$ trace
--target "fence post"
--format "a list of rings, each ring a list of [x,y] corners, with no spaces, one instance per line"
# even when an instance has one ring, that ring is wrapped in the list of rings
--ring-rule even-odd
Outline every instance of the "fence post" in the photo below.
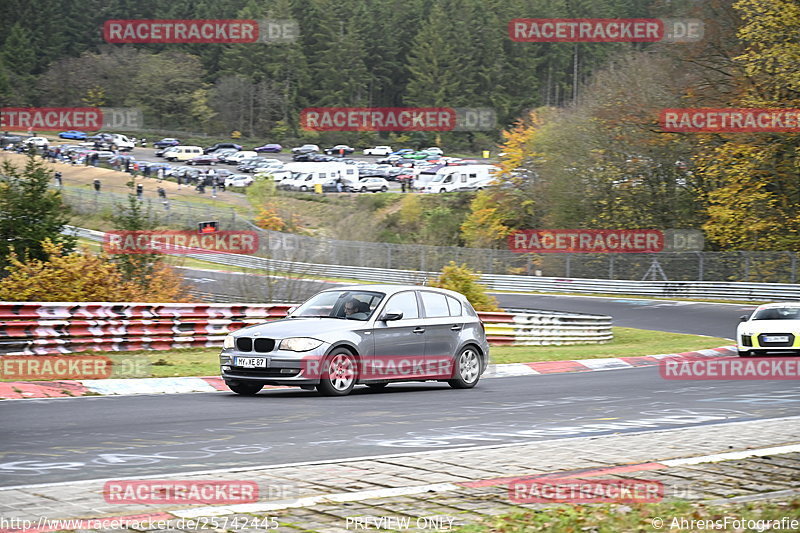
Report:
[[[694,253],[697,254],[698,258],[698,280],[696,281],[703,281],[704,279],[704,256],[702,252],[698,251]]]
[[[565,262],[565,277],[570,279],[571,275],[571,254],[567,252]]]
[[[610,254],[609,255],[609,272],[608,277],[609,281],[614,279],[614,275],[615,259],[616,255],[612,253]]]

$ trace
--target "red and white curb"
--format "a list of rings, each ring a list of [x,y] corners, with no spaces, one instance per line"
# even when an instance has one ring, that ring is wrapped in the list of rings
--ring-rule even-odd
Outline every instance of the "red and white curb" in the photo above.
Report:
[[[19,399],[48,398],[107,395],[166,394],[229,391],[222,378],[218,377],[183,377],[161,378],[44,381],[0,382],[0,399]],[[718,348],[675,354],[663,354],[646,356],[503,364],[491,364],[483,377],[492,378],[528,376],[549,374],[601,371],[657,366],[666,360],[675,361],[690,361],[708,357],[723,357],[736,355],[736,346],[727,346]],[[269,388],[287,388],[285,387],[265,387]]]

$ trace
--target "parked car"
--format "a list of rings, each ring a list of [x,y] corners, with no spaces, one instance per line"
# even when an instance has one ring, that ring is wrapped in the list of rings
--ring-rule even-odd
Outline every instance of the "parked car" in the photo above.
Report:
[[[370,191],[375,192],[387,192],[389,183],[384,179],[380,177],[368,177],[360,179],[355,185],[353,189],[362,192]]]
[[[29,137],[22,142],[28,145],[32,145],[38,148],[44,148],[49,146],[49,142],[47,138],[43,137]]]
[[[164,157],[166,158],[169,153],[177,151],[177,145],[175,146],[169,146],[156,151],[154,156],[160,157]]]
[[[322,189],[323,193],[332,192],[339,192],[337,181],[336,179],[330,179],[322,183]],[[346,183],[342,183],[342,192],[352,192],[352,187]]]
[[[234,149],[220,149],[213,154],[218,158],[218,160],[223,163],[227,163],[227,158],[239,152]]]
[[[225,337],[220,357],[221,374],[227,386],[236,394],[254,396],[266,385],[295,386],[317,390],[325,396],[345,396],[357,385],[362,384],[374,389],[381,389],[393,382],[425,381],[445,382],[455,389],[467,389],[476,386],[489,361],[489,347],[482,322],[468,300],[460,293],[443,289],[411,285],[357,285],[321,291],[296,308],[291,309],[288,318],[247,327]]]
[[[192,158],[187,160],[187,164],[192,165],[216,165],[219,161],[217,157],[211,154],[204,154]]]
[[[209,147],[204,148],[204,153],[207,154],[214,152],[221,149],[233,149],[238,151],[242,150],[242,146],[234,143],[223,142],[225,143],[217,143]]]
[[[253,151],[260,153],[262,152],[269,153],[277,153],[281,152],[282,148],[281,144],[272,143],[254,148]]]
[[[169,161],[183,161],[188,162],[189,160],[203,155],[203,150],[199,146],[182,145],[178,146],[174,146],[174,150],[165,153],[163,157]]]
[[[180,145],[181,141],[175,138],[164,138],[160,140],[153,143],[153,148],[163,148]]]
[[[444,152],[443,151],[443,150],[437,147],[430,147],[423,150],[421,150],[429,153],[433,155],[437,155],[442,156]]]
[[[394,155],[401,156],[405,157],[408,154],[414,153],[415,151],[416,150],[408,149],[400,149],[388,155]]]
[[[0,146],[8,146],[6,145],[21,143],[23,139],[17,135],[8,134],[0,135]]]
[[[391,154],[393,150],[390,146],[374,146],[376,147],[368,148],[363,150],[363,155],[368,156],[366,155],[375,156],[387,156]]]
[[[314,144],[305,144],[301,146],[290,149],[293,154],[301,154],[313,152],[319,152],[320,150],[319,146]]]
[[[254,182],[254,178],[248,175],[238,174],[234,174],[225,178],[224,182],[226,187],[244,187],[248,186]]]
[[[225,157],[225,163],[231,165],[238,165],[246,160],[259,156],[253,151],[239,151]]]
[[[749,357],[768,354],[783,355],[789,353],[800,353],[800,302],[783,302],[760,305],[750,316],[742,316],[741,321],[737,328],[736,338],[738,345],[738,355],[742,357]]]
[[[347,145],[338,144],[330,148],[325,149],[324,152],[329,155],[341,155],[342,153],[346,155],[352,154],[355,150],[355,149]]]
[[[87,133],[81,131],[73,130],[69,130],[58,133],[58,137],[64,139],[81,140],[85,140],[87,137]]]

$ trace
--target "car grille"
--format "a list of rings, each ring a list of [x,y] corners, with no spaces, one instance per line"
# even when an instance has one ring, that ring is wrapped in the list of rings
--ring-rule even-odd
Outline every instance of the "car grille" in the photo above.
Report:
[[[795,337],[792,333],[770,333],[768,334],[760,334],[758,337],[759,345],[763,347],[791,347],[794,345]],[[765,336],[777,336],[775,335],[785,336],[789,337],[787,342],[766,342],[763,340]]]
[[[300,369],[282,369],[278,368],[272,369],[248,369],[232,366],[228,374],[245,377],[264,378],[284,378],[297,376],[300,372]]]
[[[249,337],[238,337],[236,340],[236,350],[242,352],[249,352],[253,351],[261,353],[269,352],[273,350],[275,346],[275,340],[267,338],[258,338],[254,339]]]

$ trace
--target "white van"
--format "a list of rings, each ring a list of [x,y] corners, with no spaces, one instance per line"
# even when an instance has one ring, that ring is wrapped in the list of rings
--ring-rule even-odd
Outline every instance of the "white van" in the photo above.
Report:
[[[254,151],[239,151],[230,155],[225,158],[225,163],[233,165],[238,165],[244,160],[259,156],[259,154]]]
[[[342,179],[344,185],[350,185],[351,186],[357,182],[359,178],[358,169],[355,165],[350,165],[343,163],[331,162],[317,163],[295,162],[293,163],[288,163],[284,166],[284,170],[288,170],[292,172],[293,176],[290,180],[285,180],[281,182],[282,188],[286,188],[302,191],[313,190],[316,184],[321,184],[330,179]],[[302,178],[294,176],[295,173],[300,173],[306,175]]]
[[[186,146],[176,146],[174,151],[166,152],[164,154],[164,158],[169,161],[186,161],[195,157],[204,155],[203,149],[198,146],[192,146],[188,145]]]
[[[124,135],[120,134],[115,134],[110,134],[111,138],[111,146],[116,148],[118,150],[123,151],[132,150],[135,146],[135,142],[130,139]]]
[[[431,193],[435,193],[476,190],[478,187],[482,188],[489,184],[501,169],[494,165],[464,165],[462,166],[450,166],[439,169],[431,180],[421,188],[422,192]]]

